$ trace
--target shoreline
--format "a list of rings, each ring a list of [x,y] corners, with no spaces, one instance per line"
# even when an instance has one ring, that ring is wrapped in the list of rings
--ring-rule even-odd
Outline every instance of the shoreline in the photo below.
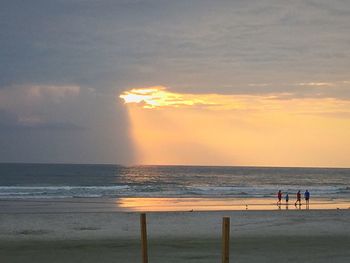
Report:
[[[163,197],[159,198],[155,197],[123,197],[121,198],[76,198],[54,199],[0,199],[0,214],[21,213],[65,213],[78,212],[82,213],[113,212],[178,212],[199,211],[203,212],[208,211],[273,211],[289,210],[291,211],[298,210],[350,210],[350,200],[346,199],[339,199],[313,198],[308,206],[304,204],[295,206],[293,200],[287,205],[284,203],[277,205],[276,199],[270,198],[243,198],[221,197]]]

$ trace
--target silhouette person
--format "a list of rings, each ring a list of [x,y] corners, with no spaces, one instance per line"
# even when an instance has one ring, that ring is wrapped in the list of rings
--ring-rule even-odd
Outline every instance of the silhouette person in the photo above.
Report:
[[[297,199],[295,203],[295,207],[296,206],[298,202],[300,207],[301,205],[301,195],[300,190],[299,190],[296,195],[296,199]]]
[[[310,193],[307,189],[304,194],[304,196],[306,203],[307,208],[308,210],[309,206]]]
[[[280,205],[281,204],[282,194],[281,190],[279,190],[277,196],[278,198],[277,205]]]
[[[286,205],[288,206],[289,198],[289,196],[288,191],[285,196]]]

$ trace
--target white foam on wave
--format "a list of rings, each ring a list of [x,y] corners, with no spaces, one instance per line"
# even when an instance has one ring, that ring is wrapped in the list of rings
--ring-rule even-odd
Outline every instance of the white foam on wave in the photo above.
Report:
[[[111,190],[123,189],[127,189],[130,187],[127,185],[115,185],[113,186],[0,186],[0,190],[6,190],[10,189],[21,190],[27,190],[25,189],[32,190],[65,190],[84,189],[92,189]]]
[[[110,186],[0,186],[0,198],[79,198],[88,197],[92,198],[107,197],[120,197],[124,196],[133,197],[186,197],[190,196],[205,197],[218,197],[222,196],[229,197],[259,197],[263,198],[270,197],[275,197],[278,190],[282,190],[283,193],[289,192],[291,198],[299,189],[303,191],[308,189],[313,197],[336,197],[342,195],[350,195],[349,191],[344,190],[344,186],[303,186],[287,185],[281,186],[271,185],[249,186],[219,186],[197,185],[183,187],[160,185],[114,185]]]
[[[3,198],[63,198],[86,197],[92,197],[94,198],[106,196],[116,196],[121,195],[125,192],[129,192],[129,185],[115,185],[113,186],[0,186],[0,197]]]

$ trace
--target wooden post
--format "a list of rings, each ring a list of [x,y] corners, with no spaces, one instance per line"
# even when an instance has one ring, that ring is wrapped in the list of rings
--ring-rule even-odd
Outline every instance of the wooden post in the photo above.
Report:
[[[230,247],[229,243],[230,239],[230,218],[228,217],[223,217],[222,230],[222,263],[229,263],[229,251]]]
[[[148,256],[147,239],[147,232],[146,219],[146,215],[145,213],[141,213],[140,216],[141,235],[141,241],[142,259],[142,263],[148,263]]]

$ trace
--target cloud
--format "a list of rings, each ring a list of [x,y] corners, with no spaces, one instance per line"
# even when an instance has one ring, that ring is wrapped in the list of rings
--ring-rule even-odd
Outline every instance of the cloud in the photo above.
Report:
[[[0,109],[0,132],[26,132],[31,130],[34,131],[41,131],[46,130],[55,132],[56,131],[81,131],[85,129],[82,126],[69,122],[62,120],[61,121],[57,120],[46,120],[42,117],[28,115],[30,116],[22,117],[19,116],[15,113]]]
[[[305,83],[297,83],[298,86],[315,86],[319,87],[326,86],[334,86],[335,84],[336,83],[324,82],[309,82]]]
[[[41,101],[48,100],[51,102],[58,103],[65,99],[70,97],[74,97],[80,94],[80,87],[75,85],[63,85],[59,86],[47,85],[15,85],[0,89],[0,99],[1,105],[11,104],[18,101],[25,104],[28,103],[33,103]]]
[[[32,3],[14,0],[3,5],[0,14],[6,22],[0,25],[0,55],[2,59],[1,68],[0,87],[21,83],[76,83],[85,87],[95,87],[102,92],[112,92],[130,87],[165,83],[180,92],[197,93],[237,93],[254,94],[257,88],[261,93],[284,92],[291,88],[281,83],[307,83],[320,79],[328,79],[327,83],[347,78],[350,58],[348,26],[350,19],[346,14],[350,11],[350,3],[346,1],[307,1],[291,1],[286,4],[276,1],[202,1],[103,1],[97,4],[93,1],[58,1],[54,3],[43,1]],[[272,83],[267,86],[249,86],[253,83]]]
[[[173,92],[163,86],[148,87],[126,91],[119,96],[128,105],[134,105],[137,107],[145,109],[185,109],[217,111],[221,113],[225,111],[229,111],[241,114],[247,113],[257,115],[270,113],[271,114],[302,115],[310,115],[339,118],[345,118],[350,116],[350,100],[341,100],[325,96],[298,97],[298,94],[282,93],[275,93],[259,95],[223,94],[202,94],[180,93]]]
[[[74,85],[15,85],[0,89],[0,162],[46,162],[91,163],[129,163],[133,161],[132,146],[128,139],[128,131],[127,120],[123,120],[126,111],[116,103],[114,97],[95,92],[93,88]]]
[[[248,86],[253,87],[266,87],[272,84],[270,83],[249,83]]]
[[[126,91],[118,97],[124,100],[125,103],[141,103],[143,106],[143,108],[172,107],[201,106],[215,105],[211,102],[202,96],[198,95],[184,94],[176,93],[168,91],[166,87],[160,86],[155,86],[153,87],[144,88],[138,89],[133,89],[129,91]]]
[[[95,1],[91,0],[33,1],[12,0],[3,2],[0,9],[0,109],[14,115],[13,119],[21,126],[39,126],[43,123],[71,123],[96,130],[88,141],[93,149],[101,148],[97,155],[110,160],[113,155],[123,156],[128,147],[119,147],[126,141],[128,122],[125,108],[115,102],[115,94],[136,87],[148,87],[160,83],[171,87],[172,96],[179,93],[184,98],[169,97],[165,100],[174,107],[183,107],[213,109],[227,104],[226,100],[232,96],[242,105],[246,105],[263,97],[270,100],[325,99],[350,100],[350,84],[348,79],[350,64],[350,51],[349,47],[350,2],[341,0],[295,1],[246,1],[242,0],[232,1],[219,0],[167,1],[158,0],[142,1]],[[203,102],[195,102],[195,106],[188,105],[188,98],[192,101],[199,96]],[[220,97],[219,103],[211,104],[214,94]],[[335,83],[329,86],[315,85],[311,83]],[[77,136],[72,139],[73,145],[81,138]],[[113,150],[112,139],[119,149]],[[96,144],[97,133],[102,143]],[[76,147],[79,154],[84,147]],[[298,83],[308,83],[312,85],[295,85]],[[12,156],[18,156],[19,149]],[[58,150],[57,157],[63,156]]]
[[[48,131],[52,132],[71,131],[83,131],[84,127],[78,125],[73,123],[67,122],[56,122],[44,121],[40,119],[14,119],[9,122],[5,119],[1,119],[4,116],[0,116],[0,129],[0,133],[7,132],[17,132],[40,131]]]
[[[63,85],[59,86],[47,85],[15,85],[13,86],[9,86],[0,90],[0,107],[5,108],[13,108],[21,105],[23,106],[34,107],[38,104],[43,103],[51,103],[58,104],[70,99],[77,97],[80,93],[80,87],[75,85]]]
[[[76,98],[80,93],[80,87],[75,85],[65,86],[41,85],[23,85],[17,86],[8,87],[4,89],[0,89],[0,130],[46,129],[54,130],[65,129],[79,129],[80,127],[68,121],[62,121],[61,118],[65,116],[57,116],[55,117],[48,115],[49,109],[57,111],[58,114],[61,109],[67,106],[67,104],[72,103],[71,99]]]
[[[350,82],[343,80],[328,82],[304,82],[294,84],[298,88],[292,92],[287,96],[283,97],[296,98],[335,98],[341,100],[350,100]]]
[[[39,86],[34,86],[24,87],[24,88],[27,92],[29,96],[34,97],[41,98],[45,97],[47,100],[47,98],[51,98],[58,102],[66,97],[75,96],[79,95],[80,91],[80,87],[78,86],[49,86],[37,85]]]

